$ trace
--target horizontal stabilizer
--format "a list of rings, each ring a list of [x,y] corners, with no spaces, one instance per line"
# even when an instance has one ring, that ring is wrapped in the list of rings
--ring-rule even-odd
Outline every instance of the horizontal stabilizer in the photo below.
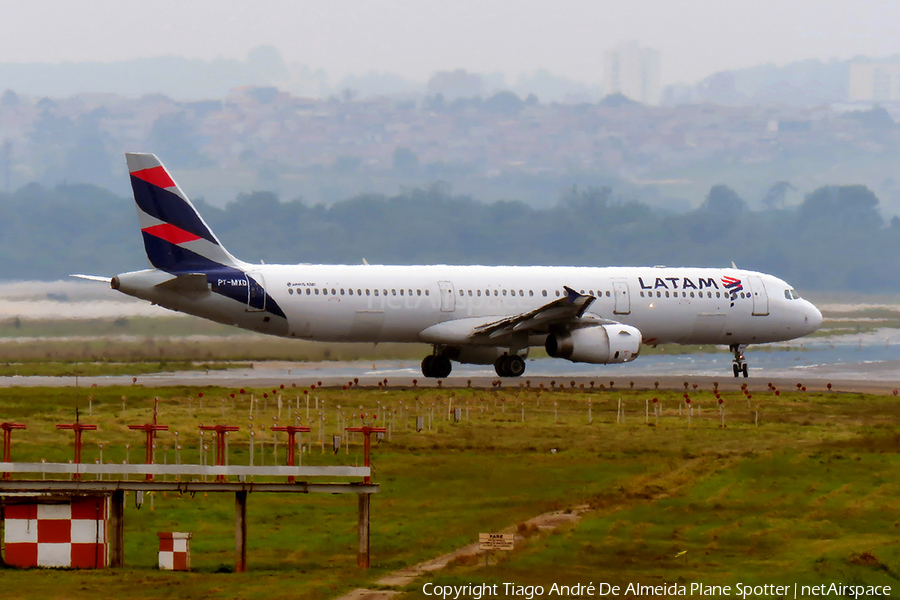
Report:
[[[209,287],[206,275],[201,273],[180,275],[160,283],[155,286],[169,290],[181,294],[196,294],[209,292]]]
[[[110,284],[112,279],[111,277],[98,276],[83,274],[72,274],[69,276],[73,277],[91,281],[106,282],[104,283]]]

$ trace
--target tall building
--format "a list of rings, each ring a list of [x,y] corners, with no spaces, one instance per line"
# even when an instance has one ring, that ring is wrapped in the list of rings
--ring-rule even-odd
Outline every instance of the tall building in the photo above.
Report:
[[[661,93],[661,86],[660,51],[650,48],[641,48],[635,41],[621,43],[616,48],[606,51],[604,81],[606,94],[620,93],[633,100],[650,105],[659,105]]]
[[[848,98],[850,102],[861,101],[888,102],[900,100],[900,63],[893,61],[879,61],[881,62],[854,63],[850,64]]]

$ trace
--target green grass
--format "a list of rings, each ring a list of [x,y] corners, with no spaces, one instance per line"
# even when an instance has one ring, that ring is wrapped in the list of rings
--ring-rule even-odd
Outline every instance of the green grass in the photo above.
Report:
[[[210,361],[206,363],[198,363],[190,361],[176,361],[112,362],[108,361],[94,362],[82,362],[70,361],[60,362],[31,360],[26,362],[12,362],[0,363],[0,376],[77,376],[81,377],[88,376],[136,375],[176,371],[204,371],[240,368],[249,368],[252,364]]]
[[[128,497],[126,515],[126,569],[100,572],[3,570],[2,598],[175,597],[232,598],[331,598],[357,587],[371,586],[380,575],[472,543],[479,533],[513,526],[546,511],[582,505],[593,507],[577,525],[551,533],[521,530],[528,538],[513,552],[485,569],[482,559],[460,560],[410,586],[409,595],[421,595],[421,581],[442,583],[513,581],[522,584],[689,581],[709,583],[807,581],[893,581],[900,569],[896,543],[900,486],[896,482],[900,408],[893,397],[789,392],[755,393],[750,410],[741,393],[724,394],[727,427],[722,429],[711,391],[692,391],[695,415],[689,428],[679,392],[615,390],[447,390],[400,389],[316,390],[310,397],[312,415],[324,407],[327,437],[338,430],[337,406],[356,413],[394,411],[391,437],[374,448],[375,479],[383,489],[372,501],[372,569],[365,574],[356,568],[356,498],[347,496],[250,494],[249,573],[224,573],[233,566],[233,500],[230,495],[186,496],[157,494],[138,511]],[[173,427],[158,439],[157,462],[174,462],[174,429],[179,431],[183,462],[198,460],[198,423],[222,422],[223,397],[227,421],[242,425],[230,441],[231,464],[248,464],[249,395],[260,401],[255,423],[273,423],[281,393],[283,424],[300,401],[299,417],[306,423],[306,399],[297,388],[236,391],[218,388],[147,389],[134,387],[85,389],[10,389],[0,391],[0,419],[25,422],[28,430],[14,432],[13,459],[65,461],[72,457],[71,434],[55,430],[54,423],[72,422],[77,402],[84,422],[98,423],[99,431],[85,433],[84,459],[93,462],[104,442],[103,461],[140,460],[142,438],[126,425],[150,421],[154,396],[160,399],[159,421]],[[192,531],[193,574],[155,571],[158,531]],[[362,446],[354,439],[349,454],[321,453],[317,444],[303,455],[304,464],[360,464]],[[659,428],[645,423],[645,401],[655,395],[664,409]],[[416,433],[410,423],[433,407],[431,430]],[[444,417],[452,404],[468,408],[459,424]],[[264,432],[265,462],[273,463],[270,433]],[[626,404],[625,424],[615,423],[619,398]],[[755,406],[761,410],[761,427],[754,426]],[[594,423],[587,424],[589,400]]]

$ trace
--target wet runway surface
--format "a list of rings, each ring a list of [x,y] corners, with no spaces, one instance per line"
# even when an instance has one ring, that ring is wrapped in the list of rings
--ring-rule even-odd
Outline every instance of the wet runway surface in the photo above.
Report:
[[[770,382],[782,389],[794,388],[798,382],[810,389],[825,389],[829,382],[836,390],[891,393],[900,386],[900,344],[891,344],[881,336],[880,343],[874,343],[872,338],[808,344],[801,349],[751,348],[746,354],[751,376],[747,379],[732,377],[731,355],[728,351],[700,354],[642,356],[633,362],[622,365],[598,365],[578,364],[556,359],[529,359],[524,377],[499,379],[491,366],[454,364],[452,375],[439,384],[444,387],[490,387],[500,380],[502,387],[566,385],[600,386],[621,388],[652,389],[658,384],[662,389],[682,389],[685,382],[710,387],[716,381],[722,389],[736,388],[745,383],[753,389],[765,389]],[[272,362],[254,364],[253,368],[222,371],[179,372],[137,376],[137,384],[145,386],[181,386],[266,387],[270,386],[301,387],[322,383],[327,386],[340,386],[355,381],[357,385],[376,386],[386,380],[389,387],[435,387],[439,381],[422,377],[418,361],[382,361],[374,363],[360,361],[309,363]],[[0,386],[83,386],[132,385],[132,376],[107,377],[54,377],[0,377]]]

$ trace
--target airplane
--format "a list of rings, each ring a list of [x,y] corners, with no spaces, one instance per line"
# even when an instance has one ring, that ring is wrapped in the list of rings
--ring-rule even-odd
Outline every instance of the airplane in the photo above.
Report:
[[[330,342],[399,342],[431,344],[433,352],[423,358],[421,369],[424,377],[446,378],[454,363],[493,365],[499,377],[521,377],[530,348],[543,347],[549,356],[582,363],[611,364],[634,361],[643,346],[670,343],[727,345],[733,354],[733,377],[749,377],[744,353],[747,345],[790,340],[815,332],[823,322],[820,311],[782,280],[769,274],[731,268],[491,266],[395,266],[373,265],[273,265],[244,263],[228,252],[157,157],[153,154],[125,153],[146,253],[152,268],[119,274],[111,278],[83,275],[75,276],[108,282],[113,290],[174,310],[253,331],[290,338]]]

